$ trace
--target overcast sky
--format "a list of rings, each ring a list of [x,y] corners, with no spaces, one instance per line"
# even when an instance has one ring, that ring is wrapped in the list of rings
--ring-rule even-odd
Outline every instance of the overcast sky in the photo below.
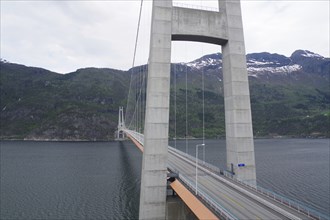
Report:
[[[20,63],[25,65],[45,68],[55,72],[64,73],[72,72],[79,68],[90,67],[107,67],[126,70],[132,66],[133,52],[140,4],[140,0],[136,0],[68,1],[51,1],[47,0],[29,1],[1,0],[1,58],[14,63]],[[330,16],[329,11],[330,5],[329,0],[292,0],[288,1],[282,0],[241,0],[243,17],[246,48],[247,53],[258,52],[266,52],[282,54],[288,56],[298,49],[306,49],[329,58],[329,25]],[[180,62],[191,61],[205,54],[220,52],[222,48],[212,45],[187,42],[172,42],[172,62]],[[148,53],[151,10],[151,0],[144,0],[143,12],[136,63],[143,64],[147,62]],[[206,7],[217,7],[217,0],[191,0],[187,1],[175,1],[173,2]]]

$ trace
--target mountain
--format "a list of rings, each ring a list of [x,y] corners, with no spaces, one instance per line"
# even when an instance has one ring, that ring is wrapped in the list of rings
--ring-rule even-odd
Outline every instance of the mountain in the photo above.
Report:
[[[75,72],[63,75],[51,72],[43,69],[2,62],[1,65],[1,136],[2,139],[40,139],[63,140],[105,140],[112,139],[115,130],[119,105],[124,105],[127,95],[126,88],[129,87],[129,76],[127,72],[110,69],[98,69],[94,68],[80,69]]]
[[[0,78],[1,102],[0,106],[1,122],[0,139],[80,140],[109,140],[113,139],[118,119],[118,106],[126,106],[131,75],[146,71],[146,66],[136,67],[127,71],[123,71],[106,68],[87,68],[63,75],[43,69],[10,63],[0,60],[1,73]],[[250,87],[254,133],[255,137],[274,136],[317,137],[330,137],[330,59],[306,50],[297,50],[289,57],[277,54],[263,53],[253,53],[247,55],[247,63]],[[191,136],[200,138],[202,134],[202,100],[203,94],[201,82],[203,74],[205,78],[205,137],[225,137],[222,66],[221,54],[217,53],[204,56],[191,62],[172,64],[171,69],[171,84],[170,135],[174,137],[174,120],[177,124],[177,137]],[[187,106],[189,119],[188,126],[188,134],[186,134],[185,119],[185,113],[186,93],[188,98]],[[175,93],[177,102],[177,114],[175,119],[174,98]],[[186,73],[189,86],[187,92],[185,87]],[[173,89],[174,77],[176,82],[176,93]]]
[[[306,50],[297,50],[289,57],[277,54],[271,54],[266,52],[260,53],[253,53],[247,55],[247,68],[249,77],[259,78],[265,80],[271,78],[270,80],[274,80],[280,76],[285,75],[291,78],[296,76],[295,80],[317,77],[316,81],[320,78],[318,77],[323,75],[327,81],[329,78],[329,71],[330,65],[329,63],[330,59]],[[222,70],[222,54],[218,53],[204,56],[186,64],[190,69],[197,69],[203,71],[218,70]]]
[[[330,59],[306,50],[297,50],[289,58],[279,54],[261,53],[253,53],[247,55],[247,66],[250,88],[252,113],[254,133],[255,136],[329,136],[330,94]],[[199,97],[202,79],[201,76],[204,72],[205,79],[206,99],[207,104],[205,112],[210,114],[211,125],[206,127],[206,136],[212,136],[220,134],[224,134],[225,127],[224,122],[223,90],[222,61],[222,55],[219,53],[204,56],[186,64],[180,63],[178,68],[174,68],[177,76],[178,87],[183,89],[185,82],[185,64],[189,75],[189,83],[196,87],[187,94],[192,94],[189,102],[192,115],[200,115],[202,111],[200,106],[201,100],[196,101],[196,105],[193,104],[194,97]],[[200,136],[200,120],[196,117],[195,124],[191,122],[191,136]],[[186,126],[183,120],[182,120],[177,124]],[[212,105],[212,100],[217,100],[217,104]],[[183,135],[185,128],[179,128]],[[215,114],[216,108],[218,108],[218,114]],[[181,109],[184,114],[186,109]]]

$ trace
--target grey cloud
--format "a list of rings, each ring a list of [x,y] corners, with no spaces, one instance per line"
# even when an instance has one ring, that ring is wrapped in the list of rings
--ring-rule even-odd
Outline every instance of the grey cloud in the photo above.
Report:
[[[38,66],[64,73],[73,71],[78,68],[90,66],[109,67],[120,69],[127,69],[131,67],[140,1],[121,1],[1,1],[1,57],[7,60],[33,66]],[[329,56],[329,2],[323,1],[312,2],[290,1],[243,1],[242,5],[247,52],[258,52],[265,51],[289,55],[297,48],[307,49],[325,56]],[[173,62],[189,61],[207,53],[220,52],[220,47],[210,45],[191,43],[175,43],[174,44],[172,56]],[[149,34],[150,29],[151,1],[145,1],[144,4],[138,52],[137,64],[146,63],[148,58]],[[217,5],[216,1],[202,1],[203,6],[212,6]],[[200,0],[192,2],[199,5]]]

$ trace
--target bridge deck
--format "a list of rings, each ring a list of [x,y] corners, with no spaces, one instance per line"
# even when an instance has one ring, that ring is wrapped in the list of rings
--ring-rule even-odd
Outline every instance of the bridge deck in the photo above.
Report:
[[[247,197],[243,194],[228,186],[224,184],[217,179],[209,175],[205,172],[199,168],[198,173],[198,190],[202,191],[208,195],[212,195],[212,198],[225,209],[232,214],[235,218],[240,219],[290,219],[282,215],[273,211],[259,203]],[[189,181],[194,182],[195,176],[195,166],[186,162],[181,159],[177,159],[174,157],[169,157],[169,162],[176,167],[176,171],[185,176]]]
[[[129,134],[127,134],[127,137],[137,146],[139,150],[143,153],[143,149],[144,151],[143,146],[141,143],[140,143]]]
[[[198,195],[214,208],[222,211],[218,212],[229,219],[319,219],[315,218],[309,217],[303,213],[293,209],[267,197],[255,191],[249,189],[241,184],[223,176],[211,171],[206,167],[199,165],[198,174]],[[196,161],[174,149],[169,146],[168,163],[169,168],[179,174],[179,179],[185,183],[190,189],[195,190],[196,166]],[[143,152],[143,135],[132,131],[128,131],[128,136]],[[209,218],[200,218],[204,220]]]

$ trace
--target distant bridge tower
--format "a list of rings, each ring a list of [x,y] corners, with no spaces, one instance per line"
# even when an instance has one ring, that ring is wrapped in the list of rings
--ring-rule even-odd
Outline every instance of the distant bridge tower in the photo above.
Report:
[[[124,119],[123,107],[119,107],[119,114],[118,121],[118,125],[116,133],[116,138],[117,140],[121,140],[125,139],[125,132],[124,134],[123,130],[126,129]]]
[[[166,213],[166,183],[168,135],[170,86],[171,40],[186,41],[195,41],[215,44],[222,46],[223,62],[223,75],[226,127],[227,169],[232,171],[238,179],[256,185],[256,178],[254,148],[248,79],[240,2],[240,0],[219,0],[219,11],[217,12],[176,7],[172,6],[172,0],[153,0],[149,61],[144,138],[144,147],[141,184],[140,209],[140,219],[165,219]]]

